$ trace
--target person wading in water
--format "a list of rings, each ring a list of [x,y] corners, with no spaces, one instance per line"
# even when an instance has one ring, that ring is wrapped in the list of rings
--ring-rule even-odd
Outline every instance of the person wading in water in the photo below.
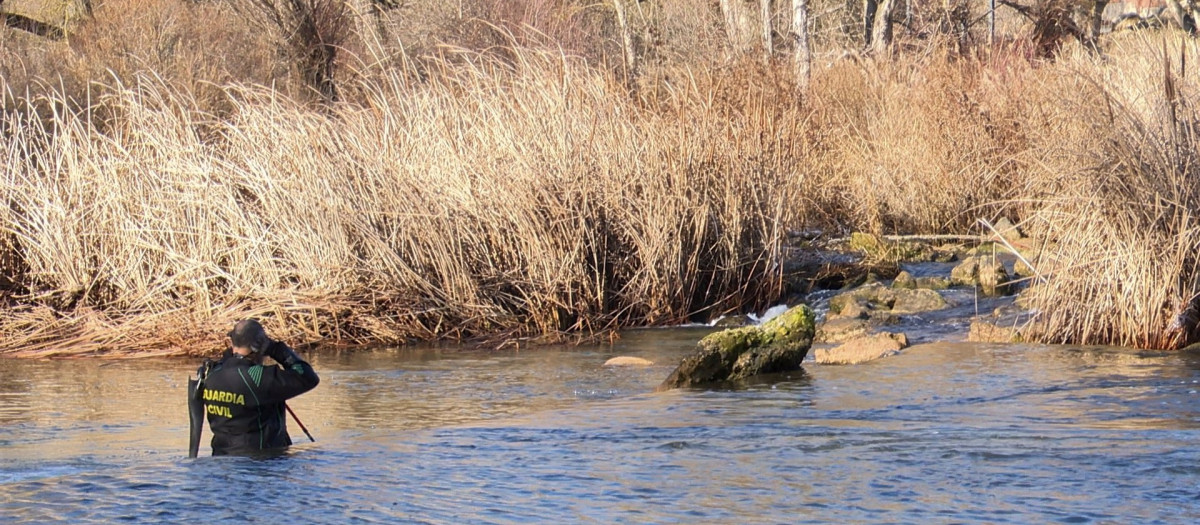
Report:
[[[198,379],[190,392],[192,408],[193,430],[190,454],[194,457],[199,443],[198,424],[202,424],[201,410],[205,411],[213,436],[211,441],[212,455],[251,455],[279,450],[292,444],[286,426],[285,401],[311,390],[318,385],[319,379],[313,368],[284,343],[270,339],[258,321],[250,319],[238,322],[228,334],[229,350],[217,361],[206,361],[197,372]],[[261,364],[264,356],[270,357],[282,366]]]

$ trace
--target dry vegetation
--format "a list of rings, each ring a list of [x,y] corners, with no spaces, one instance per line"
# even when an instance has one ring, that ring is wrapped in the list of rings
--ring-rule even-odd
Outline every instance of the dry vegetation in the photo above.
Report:
[[[1053,60],[1036,59],[1022,40],[966,50],[918,31],[889,57],[844,53],[846,28],[815,5],[818,55],[809,92],[798,96],[786,64],[728,55],[716,9],[702,1],[645,2],[630,10],[643,69],[630,79],[609,11],[601,4],[549,1],[407,2],[387,11],[356,4],[336,52],[337,97],[314,90],[297,41],[280,41],[224,4],[157,0],[108,0],[63,43],[0,29],[0,195],[8,205],[0,213],[0,354],[30,356],[210,354],[223,330],[239,317],[258,315],[274,333],[304,341],[378,342],[504,334],[515,340],[595,334],[622,326],[676,323],[765,306],[782,294],[782,246],[787,230],[815,227],[888,233],[965,233],[980,219],[1009,215],[1048,243],[1039,268],[1050,278],[1035,287],[1030,299],[1044,314],[1039,333],[1045,340],[1169,347],[1188,341],[1167,328],[1196,290],[1197,124],[1195,80],[1182,72],[1197,57],[1195,41],[1168,31],[1113,36],[1100,54],[1070,44]]]

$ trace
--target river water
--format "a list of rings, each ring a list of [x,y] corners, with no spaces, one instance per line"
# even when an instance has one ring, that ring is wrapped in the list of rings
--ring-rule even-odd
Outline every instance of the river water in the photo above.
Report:
[[[479,352],[455,348],[396,349],[312,355],[323,384],[291,404],[318,440],[312,444],[291,424],[296,447],[275,459],[213,458],[186,459],[185,379],[195,364],[181,361],[0,361],[0,522],[530,523],[958,523],[1196,523],[1200,514],[1200,356],[1097,348],[942,343],[915,346],[894,357],[856,366],[806,365],[807,371],[726,390],[652,391],[704,332],[691,329],[633,331],[611,346]],[[615,355],[639,356],[659,363],[645,368],[604,368],[601,363]]]

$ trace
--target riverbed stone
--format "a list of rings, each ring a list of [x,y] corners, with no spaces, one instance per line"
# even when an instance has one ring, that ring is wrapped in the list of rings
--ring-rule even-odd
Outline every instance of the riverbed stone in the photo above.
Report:
[[[842,310],[837,314],[833,315],[834,318],[863,319],[869,318],[871,314],[872,309],[863,302],[858,301],[854,301],[842,307]]]
[[[908,271],[901,271],[893,281],[891,287],[893,290],[908,289],[917,289],[940,290],[946,289],[950,287],[951,283],[949,279],[943,277],[933,276],[914,277]]]
[[[815,360],[821,364],[858,364],[893,355],[908,346],[907,334],[882,332],[873,335],[856,338],[832,349],[817,349],[814,353]]]
[[[1002,325],[994,321],[980,319],[972,320],[967,340],[970,342],[986,342],[1009,343],[1021,342],[1022,338],[1019,332],[1014,326],[1008,325]]]
[[[857,303],[869,309],[890,309],[895,301],[895,291],[879,282],[873,282],[837,295],[830,299],[829,306],[829,312],[839,316],[849,305]]]
[[[1011,242],[1025,238],[1023,232],[1006,217],[1002,217],[993,225],[994,229],[1006,240]]]
[[[660,386],[659,390],[696,386],[712,383],[739,380],[762,374],[784,372],[799,369],[811,346],[815,333],[815,313],[806,305],[799,305],[761,325],[725,330],[708,335],[699,342],[697,351],[684,359]]]
[[[650,366],[654,364],[652,361],[642,358],[631,356],[618,356],[611,358],[604,363],[604,366],[628,366],[632,367],[641,366]]]
[[[892,285],[892,289],[913,289],[917,288],[917,281],[908,271],[902,271],[894,278]]]
[[[827,343],[840,343],[867,334],[872,325],[866,320],[857,318],[843,318],[828,319],[820,325],[816,335],[816,341]]]
[[[943,290],[949,288],[951,284],[949,279],[943,277],[933,276],[916,277],[916,288],[920,289],[937,290]]]
[[[894,289],[895,297],[891,312],[897,314],[908,314],[939,310],[946,308],[948,304],[941,294],[936,291],[927,289]]]
[[[951,283],[956,285],[971,286],[978,286],[985,296],[999,296],[1011,294],[1012,288],[1008,273],[1001,261],[994,257],[983,255],[966,258],[951,271]]]

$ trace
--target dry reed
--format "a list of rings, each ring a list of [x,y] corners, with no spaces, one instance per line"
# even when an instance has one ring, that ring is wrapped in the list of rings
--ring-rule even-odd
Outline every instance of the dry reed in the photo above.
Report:
[[[763,100],[748,100],[737,118],[705,119],[705,108],[688,104],[644,110],[611,77],[565,57],[525,50],[515,66],[482,57],[460,57],[433,80],[414,87],[398,75],[358,86],[366,101],[319,113],[261,88],[229,88],[232,110],[226,121],[214,122],[190,97],[157,79],[140,76],[137,85],[114,87],[101,103],[120,118],[99,130],[84,113],[55,113],[51,130],[12,117],[0,148],[7,155],[0,192],[11,207],[1,226],[10,237],[22,292],[12,299],[33,309],[6,317],[4,353],[33,356],[138,352],[207,352],[193,340],[242,315],[264,314],[281,335],[360,342],[510,333],[529,336],[598,332],[630,324],[663,324],[763,305],[780,292],[780,245],[798,186],[794,163],[803,156],[802,119]],[[46,331],[80,343],[46,346]],[[682,102],[704,96],[681,93]]]
[[[67,48],[27,42],[0,48],[0,195],[8,204],[0,213],[0,355],[34,356],[206,354],[219,346],[218,335],[240,316],[259,316],[279,336],[306,341],[380,342],[505,334],[518,340],[598,333],[624,326],[666,324],[758,308],[781,296],[784,232],[809,226],[893,233],[966,233],[981,218],[1011,217],[1047,245],[1036,263],[1049,280],[1032,288],[1028,298],[1040,314],[1033,334],[1045,341],[1168,347],[1190,342],[1170,325],[1199,287],[1197,268],[1196,86],[1181,64],[1196,57],[1196,44],[1170,32],[1114,37],[1102,56],[1068,44],[1054,62],[1033,61],[1021,44],[964,54],[956,43],[931,43],[888,58],[821,59],[806,97],[795,97],[788,73],[756,60],[726,61],[714,13],[688,15],[684,3],[666,3],[631,18],[649,61],[631,93],[610,41],[594,38],[606,27],[602,13],[567,2],[550,11],[480,0],[453,14],[450,4],[429,4],[431,21],[414,29],[392,12],[358,20],[359,32],[343,54],[343,101],[317,110],[299,101],[302,83],[254,50],[255,36],[234,25],[211,43],[226,51],[243,49],[251,67],[173,44],[204,39],[205,34],[171,16],[117,17],[80,31]],[[219,5],[163,3],[186,20],[227,14]]]

